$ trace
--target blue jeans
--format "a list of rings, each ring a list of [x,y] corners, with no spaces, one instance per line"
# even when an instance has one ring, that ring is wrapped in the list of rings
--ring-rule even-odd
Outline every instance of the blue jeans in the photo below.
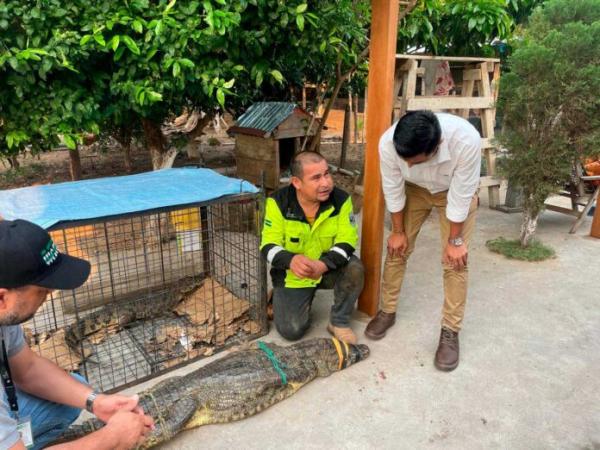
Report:
[[[48,445],[58,438],[78,417],[81,411],[79,408],[63,405],[41,399],[17,389],[17,397],[19,408],[19,416],[22,418],[30,417],[34,444],[32,448],[36,450],[41,449]],[[73,373],[70,375],[81,383],[88,384],[86,380],[79,374]]]

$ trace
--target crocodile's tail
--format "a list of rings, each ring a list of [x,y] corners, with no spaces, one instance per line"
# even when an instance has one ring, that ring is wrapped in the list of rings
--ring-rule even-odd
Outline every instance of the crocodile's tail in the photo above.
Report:
[[[95,418],[93,418],[76,425],[72,425],[68,428],[65,431],[53,444],[57,444],[72,441],[83,437],[93,432],[98,430],[104,426],[103,422]]]
[[[173,438],[185,425],[196,412],[198,408],[198,403],[194,398],[186,397],[176,402],[169,407],[164,409],[164,413],[159,417],[153,417],[155,424],[155,428],[145,441],[141,444],[140,449],[147,449]],[[104,423],[94,418],[77,425],[72,425],[52,444],[58,444],[75,440],[83,437],[103,427]]]
[[[185,397],[169,406],[166,410],[164,416],[158,417],[152,417],[155,421],[155,428],[152,432],[139,448],[144,449],[150,448],[161,443],[169,440],[185,427],[185,425],[196,412],[199,406],[197,400],[191,397]]]

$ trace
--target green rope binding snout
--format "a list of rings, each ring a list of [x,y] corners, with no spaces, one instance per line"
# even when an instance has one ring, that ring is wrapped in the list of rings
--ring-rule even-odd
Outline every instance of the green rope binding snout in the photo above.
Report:
[[[285,385],[287,384],[287,376],[281,367],[285,368],[285,364],[280,362],[275,355],[271,349],[263,342],[259,340],[258,345],[259,349],[263,351],[271,362],[274,368],[278,373],[282,381],[282,384]]]

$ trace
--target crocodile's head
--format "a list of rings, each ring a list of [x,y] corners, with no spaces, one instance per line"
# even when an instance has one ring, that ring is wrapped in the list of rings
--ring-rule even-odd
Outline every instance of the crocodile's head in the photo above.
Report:
[[[334,338],[319,338],[306,340],[294,345],[304,356],[307,359],[313,362],[317,368],[319,376],[327,376],[334,372],[344,369],[355,363],[367,358],[370,354],[370,350],[366,345],[360,344],[354,345],[345,343]]]

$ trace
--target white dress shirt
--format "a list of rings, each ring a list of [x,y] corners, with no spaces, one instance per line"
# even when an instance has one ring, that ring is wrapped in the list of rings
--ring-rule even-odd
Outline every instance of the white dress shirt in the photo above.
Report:
[[[393,213],[403,211],[406,202],[405,181],[421,186],[433,194],[439,192],[448,191],[446,213],[448,220],[458,223],[464,222],[468,214],[471,201],[477,190],[480,182],[481,154],[481,138],[477,130],[466,120],[460,117],[445,113],[435,113],[441,127],[441,143],[438,151],[430,160],[410,167],[396,152],[393,142],[393,136],[397,121],[382,135],[379,144],[380,165],[383,192],[388,210]]]

